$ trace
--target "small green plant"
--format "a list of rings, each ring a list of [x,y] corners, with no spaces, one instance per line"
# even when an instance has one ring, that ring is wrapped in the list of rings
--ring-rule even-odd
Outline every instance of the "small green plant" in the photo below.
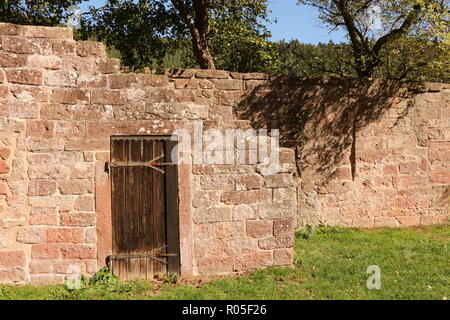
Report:
[[[333,227],[327,226],[323,224],[320,224],[320,225],[316,227],[315,232],[318,236],[319,235],[326,237],[344,233],[354,230],[354,229],[346,227]]]
[[[118,285],[120,281],[117,277],[112,274],[111,270],[107,267],[103,267],[92,277],[86,283],[90,286],[114,286]]]
[[[314,236],[319,235],[326,237],[334,236],[334,235],[347,232],[352,230],[351,228],[345,227],[333,227],[327,226],[321,223],[317,226],[306,225],[305,227],[296,231],[295,234],[296,238],[299,239],[308,240],[313,238]]]
[[[5,299],[8,295],[8,292],[7,288],[0,285],[0,295],[1,297],[5,297]]]
[[[302,229],[297,230],[295,233],[295,237],[298,239],[302,239],[306,240],[310,239],[314,236],[315,232],[315,228],[310,225],[308,225]]]
[[[83,300],[89,298],[114,299],[119,298],[121,299],[125,297],[130,298],[134,296],[145,296],[147,292],[151,292],[153,288],[152,284],[147,280],[127,281],[121,281],[115,276],[114,276],[109,268],[105,267],[97,272],[94,276],[88,279],[84,279],[82,282],[82,288],[71,290],[66,289],[61,292],[57,292],[55,296],[59,299],[78,300]]]
[[[176,284],[178,281],[178,275],[175,273],[170,273],[168,274],[164,274],[162,277],[163,283],[168,284]]]

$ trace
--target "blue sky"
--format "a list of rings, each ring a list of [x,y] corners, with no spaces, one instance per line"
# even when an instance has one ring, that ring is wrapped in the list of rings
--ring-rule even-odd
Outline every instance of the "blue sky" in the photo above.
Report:
[[[272,24],[268,26],[272,33],[272,41],[299,39],[302,42],[309,43],[328,42],[330,39],[336,42],[345,41],[345,37],[343,32],[336,32],[329,33],[325,26],[321,25],[321,22],[318,18],[318,11],[314,8],[302,5],[297,5],[297,0],[269,0],[269,7],[272,12],[271,18],[279,20],[276,24]]]
[[[344,33],[336,31],[331,33],[322,25],[318,18],[318,13],[316,9],[310,7],[297,5],[297,0],[268,0],[269,7],[272,12],[271,19],[277,19],[278,22],[267,26],[272,33],[272,41],[299,39],[302,42],[309,43],[328,42],[330,39],[336,42],[345,41]],[[83,12],[89,5],[97,7],[101,6],[106,1],[102,0],[93,0],[81,6]]]

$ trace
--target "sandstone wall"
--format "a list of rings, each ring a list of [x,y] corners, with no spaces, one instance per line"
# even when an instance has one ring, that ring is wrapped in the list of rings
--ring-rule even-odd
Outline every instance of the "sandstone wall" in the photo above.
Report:
[[[284,146],[294,148],[296,153],[298,171],[296,182],[298,189],[298,201],[297,226],[320,224],[360,227],[396,227],[447,223],[450,212],[450,84],[405,84],[389,81],[339,79],[331,78],[309,79],[290,79],[283,77],[275,77],[269,82],[256,88],[239,106],[239,113],[242,119],[250,119],[254,127],[280,128]]]
[[[169,135],[176,129],[185,129],[192,133],[194,120],[201,121],[205,129],[250,128],[250,122],[236,119],[233,115],[233,106],[243,98],[244,92],[268,78],[263,74],[239,74],[219,71],[173,70],[164,75],[140,74],[120,74],[117,60],[106,58],[103,44],[92,42],[74,42],[71,29],[11,25],[1,23],[0,28],[0,269],[0,283],[62,283],[69,273],[79,270],[85,274],[92,274],[105,264],[106,257],[111,253],[111,218],[109,177],[104,165],[109,161],[110,135]],[[282,164],[280,174],[273,176],[261,176],[257,164],[215,165],[207,166],[187,164],[179,165],[180,195],[181,274],[186,276],[234,272],[273,265],[290,265],[292,261],[293,234],[296,197],[293,174],[295,168],[293,151],[286,149],[281,152]]]
[[[331,78],[302,79],[202,70],[169,70],[163,75],[122,73],[117,60],[106,58],[103,45],[93,42],[74,42],[71,29],[22,26],[0,23],[0,283],[61,283],[74,269],[86,274],[96,273],[111,252],[111,234],[110,181],[104,165],[109,161],[110,135],[169,135],[176,129],[185,129],[192,133],[195,121],[200,121],[204,129],[240,129],[257,128],[280,129],[282,147],[280,172],[272,176],[261,175],[261,163],[226,165],[196,165],[192,163],[179,165],[179,183],[181,274],[187,276],[235,272],[273,265],[290,265],[293,257],[293,232],[296,225],[320,224],[366,227],[390,227],[444,223],[448,221],[450,198],[450,86],[437,84],[409,85],[388,81],[335,79]]]

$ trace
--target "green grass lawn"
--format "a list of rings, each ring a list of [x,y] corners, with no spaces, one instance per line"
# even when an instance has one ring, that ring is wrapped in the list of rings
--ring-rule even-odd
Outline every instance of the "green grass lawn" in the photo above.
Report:
[[[288,299],[292,300],[327,299],[448,299],[450,291],[450,261],[449,256],[450,225],[408,229],[357,230],[342,228],[319,228],[313,232],[301,232],[297,234],[295,268],[272,268],[256,271],[240,276],[232,276],[197,285],[183,282],[176,284],[170,284],[172,279],[167,278],[166,283],[152,284],[144,281],[132,282],[120,282],[106,273],[101,273],[86,283],[82,289],[69,291],[63,286],[34,287],[30,286],[17,287],[7,286],[0,286],[0,299]],[[382,286],[380,290],[368,290],[366,284],[367,278],[366,269],[372,265],[380,266]]]

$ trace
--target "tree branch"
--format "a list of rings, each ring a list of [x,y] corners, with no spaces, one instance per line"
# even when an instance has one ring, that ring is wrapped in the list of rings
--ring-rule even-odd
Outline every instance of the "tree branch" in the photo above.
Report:
[[[347,9],[347,3],[343,0],[332,0],[335,4],[340,12],[344,20],[344,22],[350,37],[353,49],[354,56],[355,58],[358,76],[365,76],[365,63],[363,59],[364,55],[369,53],[369,48],[362,34],[358,29],[355,24],[354,18]]]
[[[208,0],[193,0],[193,8],[195,16],[193,18],[183,0],[170,0],[174,6],[178,10],[186,25],[191,32],[194,55],[201,68],[206,69],[215,69],[214,61],[208,47],[209,18],[208,13]]]
[[[171,0],[171,1],[174,6],[179,12],[186,25],[192,33],[194,33],[198,32],[195,27],[194,23],[191,16],[190,17],[189,11],[182,0]]]
[[[408,30],[416,21],[422,8],[422,4],[416,4],[408,15],[405,20],[399,28],[393,30],[389,33],[382,37],[378,39],[374,46],[373,51],[375,57],[378,57],[380,52],[384,47],[388,43],[405,34]]]

